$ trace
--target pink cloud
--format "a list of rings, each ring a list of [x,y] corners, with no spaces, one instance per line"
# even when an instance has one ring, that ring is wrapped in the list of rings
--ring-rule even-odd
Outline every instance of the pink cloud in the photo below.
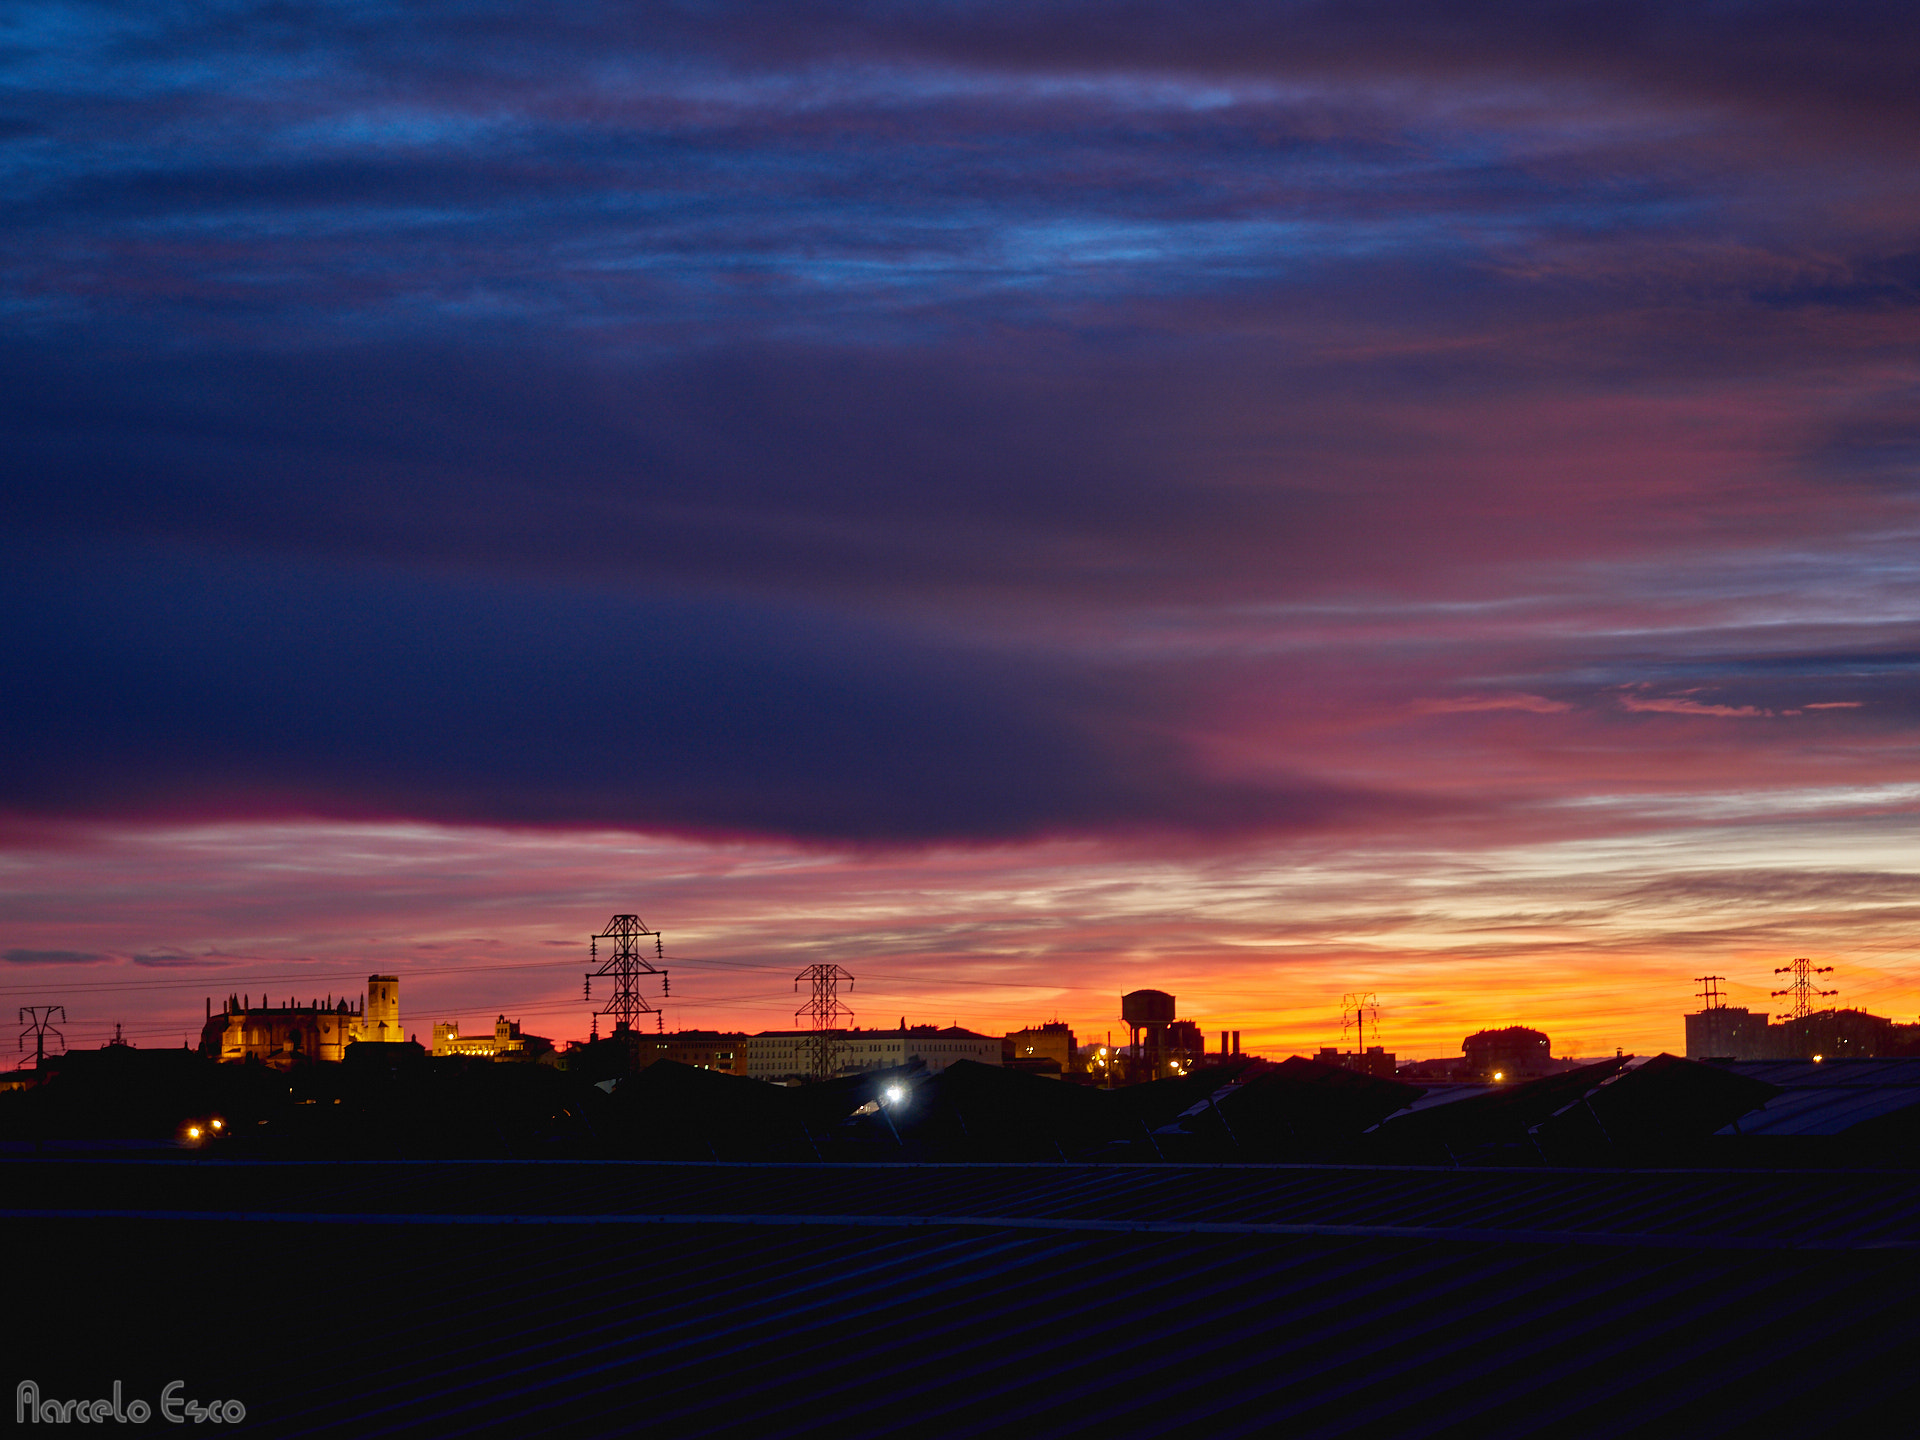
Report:
[[[1572,707],[1566,703],[1524,693],[1515,692],[1500,695],[1451,699],[1422,699],[1414,702],[1413,709],[1418,714],[1438,714],[1509,710],[1543,714],[1557,714],[1569,711]]]
[[[1655,712],[1702,716],[1737,718],[1773,717],[1776,712],[1749,705],[1743,706],[1712,705],[1690,700],[1669,698],[1646,700],[1623,697],[1620,702],[1624,709],[1639,712]]]

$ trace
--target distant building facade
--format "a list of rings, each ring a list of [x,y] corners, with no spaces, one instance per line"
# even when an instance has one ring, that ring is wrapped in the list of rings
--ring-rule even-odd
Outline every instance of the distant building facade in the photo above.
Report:
[[[1825,1011],[1772,1024],[1766,1016],[1739,1007],[1716,1006],[1684,1016],[1687,1058],[1747,1060],[1886,1058],[1920,1054],[1920,1025],[1899,1024],[1890,1019],[1851,1009]]]
[[[509,1022],[503,1014],[497,1018],[490,1036],[461,1036],[458,1022],[436,1022],[433,1027],[433,1055],[437,1057],[452,1056],[497,1059],[527,1057],[527,1038],[522,1035],[519,1022]]]
[[[1074,1073],[1080,1068],[1077,1043],[1073,1031],[1063,1021],[1050,1023],[1009,1033],[1003,1039],[1003,1063],[1018,1068],[1045,1070],[1062,1075]]]
[[[1003,1057],[1003,1040],[956,1027],[915,1026],[892,1030],[838,1030],[830,1032],[831,1067],[836,1075],[896,1067],[920,1060],[928,1073],[937,1073],[961,1058],[999,1067]],[[816,1031],[789,1030],[764,1032],[746,1038],[746,1075],[770,1082],[788,1082],[812,1076]]]
[[[1770,1053],[1773,1049],[1768,1015],[1755,1013],[1743,1007],[1718,1006],[1685,1017],[1685,1053],[1689,1059],[1738,1059],[1783,1058]]]
[[[634,1073],[662,1060],[732,1075],[747,1075],[746,1044],[748,1037],[743,1033],[694,1030],[668,1033],[650,1034],[639,1031],[621,1031],[594,1043],[600,1046],[620,1046],[624,1051],[625,1073]]]
[[[341,1061],[349,1045],[365,1041],[396,1043],[406,1040],[400,1021],[397,975],[370,975],[365,1001],[329,997],[302,1005],[292,999],[276,1007],[264,995],[256,1007],[249,996],[229,996],[219,1017],[212,1014],[210,996],[200,1044],[201,1052],[223,1061],[256,1060],[282,1067],[316,1061]]]
[[[1205,1035],[1198,1023],[1190,1020],[1177,1020],[1167,1027],[1166,1045],[1169,1056],[1178,1061],[1184,1066],[1203,1058],[1205,1054]]]
[[[1394,1079],[1398,1070],[1396,1055],[1378,1046],[1371,1046],[1360,1052],[1341,1052],[1332,1047],[1322,1048],[1314,1058],[1319,1062],[1378,1078]]]
[[[1544,1032],[1520,1026],[1510,1026],[1501,1029],[1482,1031],[1467,1037],[1462,1044],[1466,1072],[1475,1078],[1486,1079],[1500,1078],[1508,1080],[1546,1075],[1553,1072],[1549,1038]]]

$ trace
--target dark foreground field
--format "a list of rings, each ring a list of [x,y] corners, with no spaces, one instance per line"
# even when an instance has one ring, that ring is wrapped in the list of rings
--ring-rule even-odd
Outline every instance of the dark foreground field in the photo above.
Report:
[[[182,1160],[13,1160],[1,1167],[14,1305],[8,1386],[30,1379],[52,1399],[175,1395],[244,1403],[247,1434],[979,1434],[1436,1435],[1839,1434],[1920,1398],[1911,1356],[1920,1337],[1920,1175],[1909,1173],[1030,1165],[951,1166],[664,1163],[265,1163]]]

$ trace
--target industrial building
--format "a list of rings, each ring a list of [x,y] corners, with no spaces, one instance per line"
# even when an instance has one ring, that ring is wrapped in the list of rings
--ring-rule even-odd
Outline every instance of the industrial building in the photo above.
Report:
[[[831,1055],[830,1070],[836,1073],[854,1073],[896,1067],[920,1061],[928,1073],[937,1073],[961,1059],[998,1067],[1003,1062],[1003,1040],[960,1028],[925,1025],[886,1030],[833,1030],[827,1032]],[[819,1032],[807,1030],[766,1031],[746,1038],[746,1074],[751,1078],[774,1082],[796,1081],[813,1074],[813,1055]]]

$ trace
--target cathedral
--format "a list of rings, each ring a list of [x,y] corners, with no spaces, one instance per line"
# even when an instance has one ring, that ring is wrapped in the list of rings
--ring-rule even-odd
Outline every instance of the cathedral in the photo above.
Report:
[[[397,975],[370,975],[365,999],[314,1000],[302,1006],[292,999],[275,1006],[263,994],[259,1007],[252,1006],[250,997],[229,996],[219,1017],[212,1014],[210,996],[201,1041],[202,1052],[227,1062],[254,1059],[283,1067],[314,1060],[341,1061],[349,1045],[359,1042],[399,1042],[407,1039],[400,1024]]]

